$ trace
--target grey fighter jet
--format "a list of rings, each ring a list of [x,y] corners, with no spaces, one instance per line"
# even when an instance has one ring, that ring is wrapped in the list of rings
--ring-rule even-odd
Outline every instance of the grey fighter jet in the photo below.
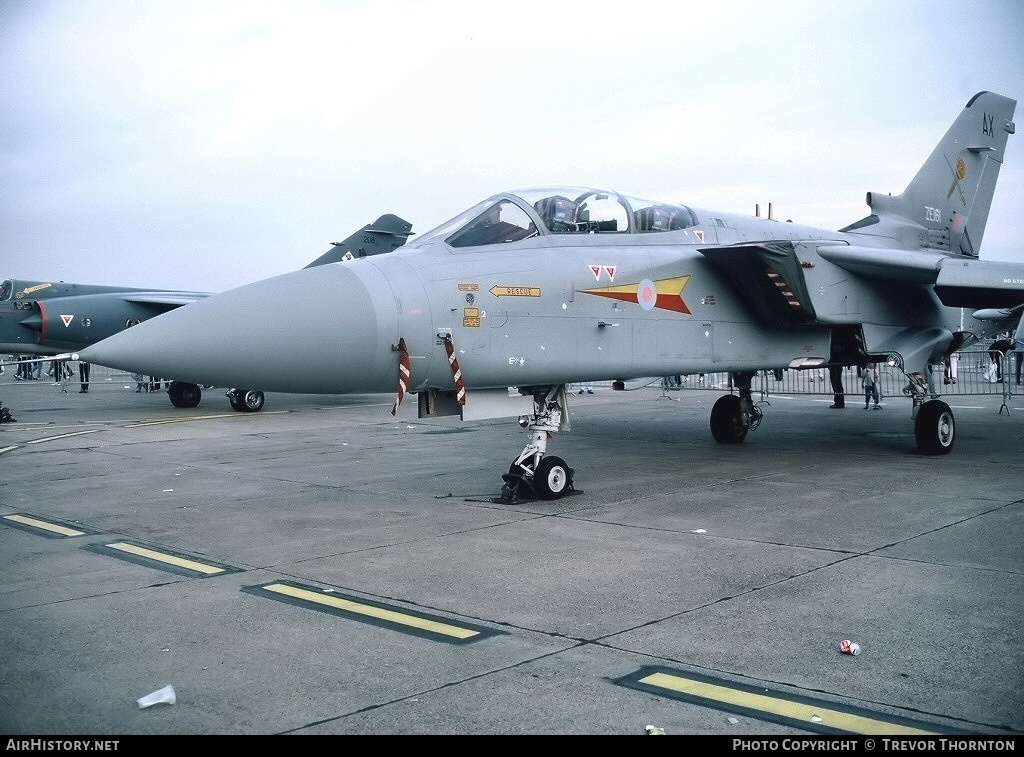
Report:
[[[718,443],[738,444],[763,420],[751,393],[752,378],[760,371],[885,362],[906,373],[917,445],[922,454],[941,455],[952,451],[955,435],[954,413],[939,396],[944,358],[981,338],[986,321],[960,318],[964,307],[985,318],[992,332],[1015,327],[1024,306],[1024,264],[982,261],[978,256],[1017,101],[986,91],[970,99],[902,194],[867,193],[868,215],[838,231],[661,202],[596,188],[542,187],[492,195],[392,254],[306,269],[223,292],[89,347],[81,359],[156,375],[174,375],[197,384],[238,385],[242,380],[282,393],[395,392],[394,415],[406,394],[417,394],[419,415],[460,414],[463,420],[521,414],[530,441],[502,473],[502,499],[557,499],[573,489],[573,469],[547,449],[554,432],[569,429],[568,383],[602,379],[621,389],[641,377],[728,372],[732,389],[709,412],[711,435]],[[287,318],[266,303],[295,303]]]

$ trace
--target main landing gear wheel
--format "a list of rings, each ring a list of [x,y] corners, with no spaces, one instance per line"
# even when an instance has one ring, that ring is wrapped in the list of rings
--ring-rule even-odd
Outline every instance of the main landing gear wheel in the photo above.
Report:
[[[199,405],[201,398],[201,390],[198,385],[186,382],[172,381],[167,390],[168,395],[173,406],[180,408],[193,408]]]
[[[226,393],[233,410],[240,412],[258,412],[264,407],[265,401],[265,397],[262,391],[247,389],[232,389]]]
[[[955,419],[949,406],[943,401],[934,399],[923,403],[918,410],[915,422],[915,433],[918,450],[923,454],[932,455],[938,455],[947,454],[952,450],[955,436]]]
[[[711,432],[715,441],[725,444],[734,444],[742,442],[747,435],[749,428],[744,421],[740,396],[731,394],[720,397],[713,406],[710,419]]]

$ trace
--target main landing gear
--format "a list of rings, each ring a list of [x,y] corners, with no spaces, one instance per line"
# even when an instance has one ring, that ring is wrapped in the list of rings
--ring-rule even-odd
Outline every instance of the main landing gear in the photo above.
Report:
[[[197,407],[200,403],[202,395],[202,390],[200,386],[191,382],[172,381],[166,390],[173,407],[189,409]],[[262,391],[257,390],[232,388],[225,393],[233,410],[240,412],[258,412],[264,407],[265,397]]]
[[[545,456],[547,442],[555,431],[568,430],[568,411],[565,385],[553,386],[520,388],[522,394],[532,394],[534,405],[533,416],[521,416],[519,424],[530,432],[530,441],[519,455],[512,461],[508,473],[502,476],[501,502],[507,504],[524,499],[556,500],[574,491],[573,482],[574,471],[558,456]]]
[[[920,452],[927,455],[938,455],[947,454],[952,450],[955,437],[955,420],[951,409],[945,402],[933,397],[929,400],[929,391],[927,379],[920,372],[907,373],[908,383],[903,390],[904,394],[911,396],[913,403],[912,416],[915,422],[915,435],[917,447]]]
[[[738,395],[731,394],[720,397],[713,406],[710,418],[712,436],[717,442],[725,444],[736,444],[742,442],[750,431],[755,430],[762,420],[763,414],[754,402],[751,393],[751,383],[755,374],[750,371],[732,374],[733,383],[738,389]]]
[[[247,389],[232,388],[225,393],[228,398],[231,406],[235,411],[242,412],[257,412],[261,410],[265,403],[265,397],[262,391]]]
[[[166,391],[173,406],[180,408],[193,408],[198,406],[202,397],[201,388],[196,384],[186,382],[176,381],[172,381]]]
[[[914,421],[916,444],[919,452],[928,455],[945,455],[952,450],[955,437],[955,420],[950,406],[930,393],[927,380],[921,373],[914,372],[907,374],[908,383],[902,392],[913,399],[912,417]],[[710,425],[713,438],[719,443],[734,444],[742,442],[750,431],[756,429],[762,419],[762,412],[752,400],[751,389],[753,373],[745,372],[732,374],[733,381],[738,390],[738,395],[731,394],[720,397],[712,408]]]

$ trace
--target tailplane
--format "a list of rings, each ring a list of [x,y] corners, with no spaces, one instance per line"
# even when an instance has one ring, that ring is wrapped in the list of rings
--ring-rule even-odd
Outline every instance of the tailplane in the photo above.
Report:
[[[868,192],[867,201],[872,214],[840,231],[892,238],[906,249],[925,249],[977,259],[1008,137],[1015,129],[1012,119],[1017,101],[991,92],[983,91],[972,97],[903,193],[895,196]]]

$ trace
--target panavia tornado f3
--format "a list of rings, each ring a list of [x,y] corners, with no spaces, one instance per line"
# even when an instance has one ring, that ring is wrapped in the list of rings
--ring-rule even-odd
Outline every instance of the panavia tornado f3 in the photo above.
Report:
[[[1024,264],[982,261],[979,252],[1017,101],[986,90],[972,97],[901,195],[867,193],[868,215],[838,231],[645,199],[602,189],[552,186],[495,194],[394,252],[292,272],[203,299],[86,348],[79,357],[103,365],[219,386],[257,385],[268,391],[329,394],[394,392],[393,415],[407,394],[416,394],[420,417],[453,414],[468,420],[519,415],[530,440],[502,474],[502,502],[522,498],[557,499],[573,489],[574,470],[547,449],[556,432],[570,430],[567,384],[598,379],[623,389],[642,377],[729,372],[731,391],[716,400],[710,413],[711,436],[721,444],[740,444],[763,420],[750,384],[759,371],[814,369],[872,362],[887,363],[905,372],[917,447],[925,455],[949,454],[955,441],[955,415],[939,395],[944,358],[991,334],[1017,327],[1024,304]]]

